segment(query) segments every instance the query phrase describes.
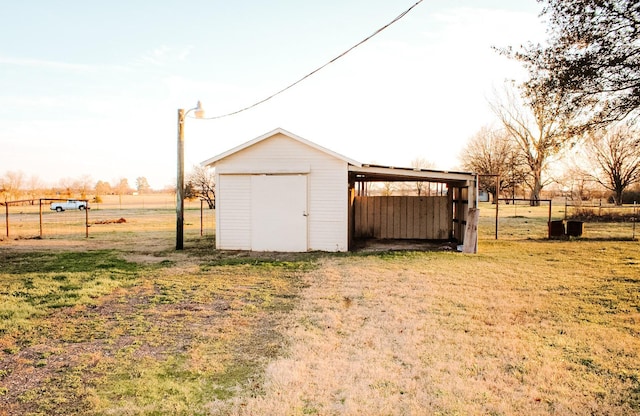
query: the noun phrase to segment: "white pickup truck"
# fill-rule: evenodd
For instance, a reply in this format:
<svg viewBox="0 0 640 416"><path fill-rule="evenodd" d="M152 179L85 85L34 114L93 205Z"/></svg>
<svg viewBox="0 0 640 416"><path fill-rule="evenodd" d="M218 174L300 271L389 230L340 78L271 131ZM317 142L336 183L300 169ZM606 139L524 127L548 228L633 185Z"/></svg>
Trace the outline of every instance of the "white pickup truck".
<svg viewBox="0 0 640 416"><path fill-rule="evenodd" d="M64 202L54 202L50 204L50 210L54 210L60 212L70 209L76 209L83 210L88 208L88 204L87 201L77 200L68 200Z"/></svg>

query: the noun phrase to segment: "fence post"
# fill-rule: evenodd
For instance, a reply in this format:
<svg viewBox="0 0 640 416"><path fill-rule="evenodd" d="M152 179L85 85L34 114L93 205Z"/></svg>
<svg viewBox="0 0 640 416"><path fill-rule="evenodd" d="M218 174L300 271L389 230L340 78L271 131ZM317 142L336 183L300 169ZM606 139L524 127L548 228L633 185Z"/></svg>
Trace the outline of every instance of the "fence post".
<svg viewBox="0 0 640 416"><path fill-rule="evenodd" d="M6 226L6 236L9 237L9 204L6 200L5 203L5 208Z"/></svg>
<svg viewBox="0 0 640 416"><path fill-rule="evenodd" d="M89 236L89 201L87 200L85 200L85 204L86 203L84 211L85 211L85 238L88 238Z"/></svg>
<svg viewBox="0 0 640 416"><path fill-rule="evenodd" d="M496 194L495 203L496 207L495 220L495 240L498 240L498 236L499 218L499 205L500 197L499 199L497 192Z"/></svg>
<svg viewBox="0 0 640 416"><path fill-rule="evenodd" d="M638 217L637 212L637 208L636 201L634 201L633 215L632 220L632 240L635 240L636 230L636 224Z"/></svg>

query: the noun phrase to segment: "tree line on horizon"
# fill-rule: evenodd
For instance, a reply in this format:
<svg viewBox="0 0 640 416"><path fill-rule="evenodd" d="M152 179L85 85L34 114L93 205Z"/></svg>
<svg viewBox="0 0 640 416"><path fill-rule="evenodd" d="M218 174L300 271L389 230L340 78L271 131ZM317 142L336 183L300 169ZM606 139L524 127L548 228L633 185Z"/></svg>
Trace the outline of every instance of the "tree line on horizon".
<svg viewBox="0 0 640 416"><path fill-rule="evenodd" d="M168 186L160 190L152 189L146 177L142 176L137 178L133 187L129 183L128 179L121 178L111 182L100 180L94 181L90 176L86 175L76 179L70 178L63 178L57 185L47 186L37 177L27 177L23 172L7 171L0 178L0 197L3 202L23 200L33 200L41 198L67 198L88 199L92 197L94 201L99 202L102 196L111 195L117 195L121 196L136 193L141 195L156 193L175 193L175 186ZM215 182L212 172L199 166L194 166L187 175L185 187L185 199L201 199L207 203L210 209L215 208Z"/></svg>

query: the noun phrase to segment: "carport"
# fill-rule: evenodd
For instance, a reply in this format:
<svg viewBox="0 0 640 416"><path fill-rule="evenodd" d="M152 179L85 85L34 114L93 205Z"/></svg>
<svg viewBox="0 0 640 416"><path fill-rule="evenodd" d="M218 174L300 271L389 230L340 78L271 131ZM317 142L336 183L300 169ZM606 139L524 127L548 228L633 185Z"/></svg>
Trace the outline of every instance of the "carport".
<svg viewBox="0 0 640 416"><path fill-rule="evenodd" d="M477 252L477 175L469 172L452 172L426 169L402 168L378 165L349 165L349 234L350 248L355 247L359 241L370 239L383 240L416 240L447 241L465 245L465 251ZM371 195L370 183L383 183L408 182L421 184L422 193L418 195L399 196ZM470 232L466 235L470 209L473 215Z"/></svg>

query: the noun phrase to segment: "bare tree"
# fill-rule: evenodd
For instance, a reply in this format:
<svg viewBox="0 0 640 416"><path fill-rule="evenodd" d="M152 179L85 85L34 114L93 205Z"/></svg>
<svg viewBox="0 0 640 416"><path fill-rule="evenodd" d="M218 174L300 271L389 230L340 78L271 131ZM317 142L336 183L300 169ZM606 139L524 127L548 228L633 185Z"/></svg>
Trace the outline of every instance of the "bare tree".
<svg viewBox="0 0 640 416"><path fill-rule="evenodd" d="M90 175L86 174L80 177L79 179L74 182L74 188L79 192L82 199L87 199L88 194L92 188L93 180Z"/></svg>
<svg viewBox="0 0 640 416"><path fill-rule="evenodd" d="M117 193L120 196L131 192L131 188L126 178L121 178L113 188Z"/></svg>
<svg viewBox="0 0 640 416"><path fill-rule="evenodd" d="M16 200L20 197L24 180L24 173L21 171L7 171L1 179L0 177L0 189L2 189L3 195L5 201L12 200Z"/></svg>
<svg viewBox="0 0 640 416"><path fill-rule="evenodd" d="M113 188L116 192L118 196L119 200L119 207L121 210L122 206L122 196L131 192L131 188L126 178L121 178L118 182Z"/></svg>
<svg viewBox="0 0 640 416"><path fill-rule="evenodd" d="M386 181L381 183L381 195L384 196L391 196L393 193L396 187L393 182Z"/></svg>
<svg viewBox="0 0 640 416"><path fill-rule="evenodd" d="M39 177L35 175L31 175L27 181L27 192L32 199L37 199L38 195L42 195L45 187L42 181Z"/></svg>
<svg viewBox="0 0 640 416"><path fill-rule="evenodd" d="M96 196L101 196L106 195L112 192L112 188L110 184L107 182L100 180L96 182L95 188L95 192Z"/></svg>
<svg viewBox="0 0 640 416"><path fill-rule="evenodd" d="M136 187L139 193L141 194L148 193L151 189L151 188L146 177L138 177L136 180Z"/></svg>
<svg viewBox="0 0 640 416"><path fill-rule="evenodd" d="M583 167L586 163L587 156L584 154L582 145L577 150L576 155L567 158L567 162L553 179L564 197L578 203L602 196L603 189Z"/></svg>
<svg viewBox="0 0 640 416"><path fill-rule="evenodd" d="M417 169L433 169L435 165L430 161L423 157L417 157L411 161L411 167ZM421 181L413 182L414 188L418 196L424 195L427 187L428 186L425 182Z"/></svg>
<svg viewBox="0 0 640 416"><path fill-rule="evenodd" d="M588 166L585 170L587 174L604 187L614 193L614 200L617 205L622 205L622 196L624 191L633 184L640 182L640 131L632 126L626 124L612 127L605 132L599 132L590 134L585 145L585 151L588 156Z"/></svg>
<svg viewBox="0 0 640 416"><path fill-rule="evenodd" d="M204 167L194 165L193 170L187 177L187 183L185 187L185 197L188 199L198 198L207 202L209 209L215 209L215 176L213 171Z"/></svg>
<svg viewBox="0 0 640 416"><path fill-rule="evenodd" d="M581 113L574 108L566 94L552 90L546 78L542 77L538 78L532 77L529 81L521 86L519 95L513 85L505 87L504 99L497 98L489 105L516 144L524 158L529 169L528 184L531 190L532 205L538 205L541 191L547 183L543 175L551 159L562 151L574 145L581 133Z"/></svg>
<svg viewBox="0 0 640 416"><path fill-rule="evenodd" d="M64 177L59 179L58 183L57 192L60 196L67 198L71 198L73 195L74 185L75 187L74 179L70 177Z"/></svg>
<svg viewBox="0 0 640 416"><path fill-rule="evenodd" d="M469 140L461 155L462 164L464 169L480 174L479 183L480 187L490 193L495 201L501 192L509 188L513 189L523 183L526 175L526 163L521 151L505 129L500 129L484 126L473 136ZM497 181L495 174L499 178Z"/></svg>

